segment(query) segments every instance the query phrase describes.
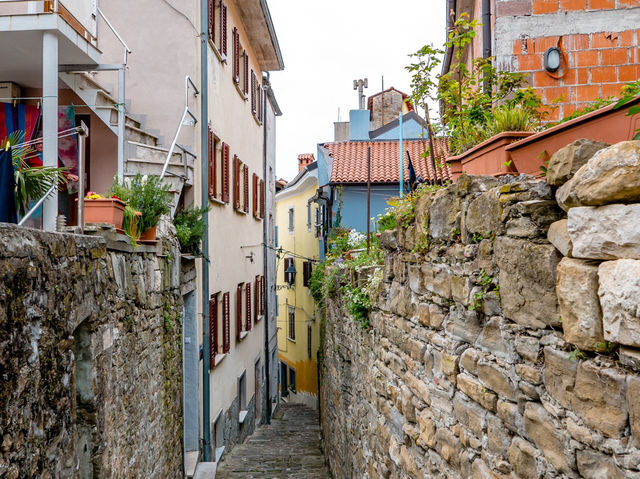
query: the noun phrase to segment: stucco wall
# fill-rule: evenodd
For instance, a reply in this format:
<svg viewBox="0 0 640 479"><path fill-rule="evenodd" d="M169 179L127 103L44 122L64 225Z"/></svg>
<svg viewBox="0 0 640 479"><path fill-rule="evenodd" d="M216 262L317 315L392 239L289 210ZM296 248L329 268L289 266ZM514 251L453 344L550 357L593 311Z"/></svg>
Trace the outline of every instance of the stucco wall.
<svg viewBox="0 0 640 479"><path fill-rule="evenodd" d="M342 191L341 225L348 228L355 229L360 232L366 232L367 224L367 185L343 185ZM388 208L387 199L399 196L399 185L372 185L371 192L370 218L376 218L378 214L383 214L386 208ZM338 211L340 200L334 202L334 211ZM370 230L375 231L376 226L373 220L370 225Z"/></svg>
<svg viewBox="0 0 640 479"><path fill-rule="evenodd" d="M42 232L3 224L0 228L0 369L4 378L0 399L0 432L3 438L0 472L4 477L179 477L182 473L182 420L181 311L179 248L174 240L165 237L165 256L149 253L125 253L107 249L103 238Z"/></svg>

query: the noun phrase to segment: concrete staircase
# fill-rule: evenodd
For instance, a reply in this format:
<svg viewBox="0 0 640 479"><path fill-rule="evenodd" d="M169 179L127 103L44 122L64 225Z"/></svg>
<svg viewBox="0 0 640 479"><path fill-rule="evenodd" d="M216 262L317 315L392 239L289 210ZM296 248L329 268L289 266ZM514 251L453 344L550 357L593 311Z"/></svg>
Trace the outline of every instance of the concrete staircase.
<svg viewBox="0 0 640 479"><path fill-rule="evenodd" d="M125 114L125 155L124 178L133 177L137 174L160 176L169 151L161 145L161 141L158 136L144 129L144 117L136 118L129 114ZM117 126L118 114L116 106L117 102L104 87L97 83L90 75L82 73L60 73L60 77L107 126L117 135ZM177 145L171 157L163 182L169 184L172 199L171 214L174 215L184 190L193 186L194 178L194 163L196 155L181 145Z"/></svg>

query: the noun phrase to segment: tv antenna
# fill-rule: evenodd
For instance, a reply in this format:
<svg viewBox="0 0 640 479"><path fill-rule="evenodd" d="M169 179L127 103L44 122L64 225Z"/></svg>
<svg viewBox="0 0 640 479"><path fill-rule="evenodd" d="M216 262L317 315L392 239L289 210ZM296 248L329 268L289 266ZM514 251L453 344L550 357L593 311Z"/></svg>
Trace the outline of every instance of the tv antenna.
<svg viewBox="0 0 640 479"><path fill-rule="evenodd" d="M359 106L360 111L365 109L365 96L363 90L364 88L368 88L368 78L353 80L353 89L358 90Z"/></svg>

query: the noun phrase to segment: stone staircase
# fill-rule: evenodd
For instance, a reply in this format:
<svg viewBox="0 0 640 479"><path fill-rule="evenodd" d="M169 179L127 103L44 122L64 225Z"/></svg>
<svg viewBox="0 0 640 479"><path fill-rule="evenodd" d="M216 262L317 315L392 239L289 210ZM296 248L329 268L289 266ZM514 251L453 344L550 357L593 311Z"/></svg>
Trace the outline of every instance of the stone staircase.
<svg viewBox="0 0 640 479"><path fill-rule="evenodd" d="M125 114L125 157L124 174L125 178L133 177L137 174L160 176L169 151L166 147L161 146L161 141L158 136L144 129L144 117L135 117L130 114ZM61 73L60 77L107 126L117 135L118 113L115 106L117 102L104 87L99 84L88 74L74 73ZM193 186L194 178L194 164L196 155L181 145L177 145L171 157L163 182L169 184L172 199L171 214L174 215L179 204L180 199L185 189Z"/></svg>

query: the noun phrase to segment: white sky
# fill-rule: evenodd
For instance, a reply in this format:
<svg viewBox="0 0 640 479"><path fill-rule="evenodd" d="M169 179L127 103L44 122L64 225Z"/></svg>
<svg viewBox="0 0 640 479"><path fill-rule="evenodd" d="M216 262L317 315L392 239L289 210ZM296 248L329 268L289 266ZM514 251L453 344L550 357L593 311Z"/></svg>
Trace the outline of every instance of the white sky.
<svg viewBox="0 0 640 479"><path fill-rule="evenodd" d="M358 107L357 91L353 90L353 79L368 78L370 87L364 91L367 97L381 91L381 78L384 74L384 89L392 86L408 94L410 78L404 67L409 63L409 55L430 42L441 48L445 38L445 0L319 0L267 0L283 55L285 71L271 73L272 85L283 116L278 118L276 127L277 137L276 175L290 181L297 173L297 156L301 153L316 153L317 143L333 140L333 122L337 121L339 107L341 121L348 121L349 111Z"/></svg>

